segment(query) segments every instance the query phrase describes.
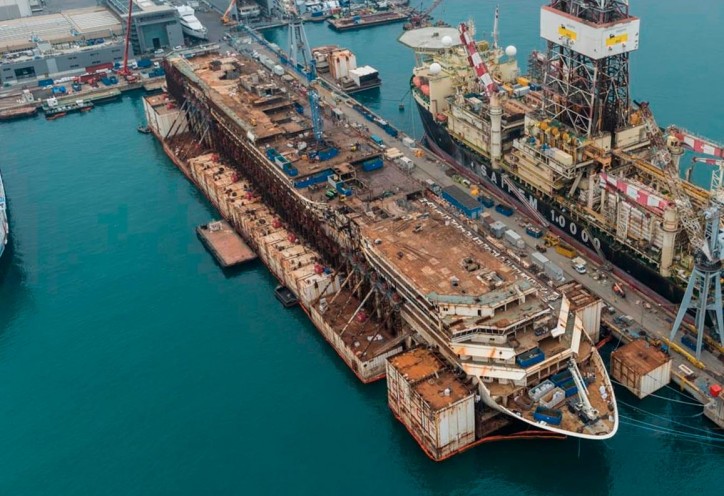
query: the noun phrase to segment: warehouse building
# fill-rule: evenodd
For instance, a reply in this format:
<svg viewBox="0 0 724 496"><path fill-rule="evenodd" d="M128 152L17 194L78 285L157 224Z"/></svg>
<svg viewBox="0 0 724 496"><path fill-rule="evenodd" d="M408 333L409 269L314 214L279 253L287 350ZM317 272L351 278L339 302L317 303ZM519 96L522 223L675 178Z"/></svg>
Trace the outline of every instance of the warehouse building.
<svg viewBox="0 0 724 496"><path fill-rule="evenodd" d="M32 15L31 2L28 0L0 0L0 21L3 21L15 19L23 17L27 17Z"/></svg>
<svg viewBox="0 0 724 496"><path fill-rule="evenodd" d="M107 9L99 7L68 10L57 14L36 16L4 21L0 27L0 81L3 85L28 82L62 73L84 72L87 67L117 62L123 59L123 28L119 20Z"/></svg>
<svg viewBox="0 0 724 496"><path fill-rule="evenodd" d="M131 42L134 53L139 54L149 53L159 49L167 49L184 45L183 33L178 18L176 8L170 4L148 0L134 0L134 4L132 16ZM128 0L104 0L109 8L122 20L127 19L128 9Z"/></svg>

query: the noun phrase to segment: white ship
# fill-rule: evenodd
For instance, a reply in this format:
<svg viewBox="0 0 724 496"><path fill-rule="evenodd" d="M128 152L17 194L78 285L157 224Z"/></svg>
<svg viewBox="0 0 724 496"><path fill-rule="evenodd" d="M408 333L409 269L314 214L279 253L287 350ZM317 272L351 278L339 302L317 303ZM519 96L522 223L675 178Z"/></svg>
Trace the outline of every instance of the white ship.
<svg viewBox="0 0 724 496"><path fill-rule="evenodd" d="M183 33L188 36L194 38L204 40L208 40L208 31L195 16L193 7L185 5L183 6L178 6L177 9L178 14Z"/></svg>
<svg viewBox="0 0 724 496"><path fill-rule="evenodd" d="M4 188L1 175L0 176L0 257L1 257L5 249L9 236L9 227L7 213L7 209Z"/></svg>

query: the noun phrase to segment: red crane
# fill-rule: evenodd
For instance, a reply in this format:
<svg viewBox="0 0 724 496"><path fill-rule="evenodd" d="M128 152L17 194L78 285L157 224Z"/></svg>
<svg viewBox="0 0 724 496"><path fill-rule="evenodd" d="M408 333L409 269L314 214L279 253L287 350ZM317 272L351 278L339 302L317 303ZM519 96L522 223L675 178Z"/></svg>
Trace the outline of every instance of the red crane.
<svg viewBox="0 0 724 496"><path fill-rule="evenodd" d="M127 79L133 79L133 74L128 68L128 60L130 39L132 16L133 4L134 0L129 0L128 13L126 28L125 39L124 55L123 60L123 65L121 70L117 73Z"/></svg>
<svg viewBox="0 0 724 496"><path fill-rule="evenodd" d="M431 14L433 10L439 6L442 2L442 0L434 0L432 4L428 8L423 11L413 11L410 17L409 26L407 29L414 29L422 27L431 19Z"/></svg>

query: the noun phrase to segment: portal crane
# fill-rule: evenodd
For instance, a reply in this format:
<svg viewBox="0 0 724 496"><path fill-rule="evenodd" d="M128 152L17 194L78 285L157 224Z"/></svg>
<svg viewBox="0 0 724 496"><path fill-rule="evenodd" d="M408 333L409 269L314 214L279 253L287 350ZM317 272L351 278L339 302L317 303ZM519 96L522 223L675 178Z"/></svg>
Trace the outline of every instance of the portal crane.
<svg viewBox="0 0 724 496"><path fill-rule="evenodd" d="M689 237L689 241L695 252L694 257L695 264L670 334L670 339L673 340L684 320L685 316L689 309L695 309L695 325L697 332L696 358L700 360L704 334L704 328L707 312L711 315L712 321L719 336L720 341L724 346L724 312L722 308L722 299L721 282L722 273L721 248L719 240L720 224L720 209L722 205L713 199L704 213L706 224L704 229L695 212L688 195L685 194L677 165L667 147L662 131L657 125L647 102L635 103L639 106L639 110L652 146L652 162L662 170L675 202L680 220ZM681 139L674 131L673 136Z"/></svg>
<svg viewBox="0 0 724 496"><path fill-rule="evenodd" d="M301 17L298 11L295 3L290 12L291 18L289 25L289 59L295 70L299 71L301 68L308 82L307 86L307 90L314 136L318 146L323 145L323 120L320 108L320 96L317 90L314 86L314 83L317 78L316 63L312 56L311 51L306 35Z"/></svg>
<svg viewBox="0 0 724 496"><path fill-rule="evenodd" d="M423 11L417 11L411 15L409 22L409 29L413 29L422 27L431 17L431 12L435 9L441 4L443 0L434 0L428 8Z"/></svg>

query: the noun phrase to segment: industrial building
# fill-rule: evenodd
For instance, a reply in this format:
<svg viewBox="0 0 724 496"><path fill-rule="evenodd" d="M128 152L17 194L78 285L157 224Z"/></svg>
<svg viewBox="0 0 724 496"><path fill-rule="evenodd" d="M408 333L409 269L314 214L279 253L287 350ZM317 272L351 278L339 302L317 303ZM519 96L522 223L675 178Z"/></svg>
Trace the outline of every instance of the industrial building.
<svg viewBox="0 0 724 496"><path fill-rule="evenodd" d="M183 45L184 41L182 29L177 16L176 9L173 5L152 0L134 0L132 16L131 45L135 54L142 54L152 52L159 49L165 49ZM128 2L124 0L104 0L109 8L121 19L126 19L128 14Z"/></svg>
<svg viewBox="0 0 724 496"><path fill-rule="evenodd" d="M3 21L15 19L23 17L28 17L32 15L31 0L0 0L0 21Z"/></svg>
<svg viewBox="0 0 724 496"><path fill-rule="evenodd" d="M31 17L5 21L0 29L0 84L11 84L33 80L67 72L84 72L87 67L116 62L122 60L123 54L122 26L119 20L106 9L100 7L67 10L61 13Z"/></svg>

